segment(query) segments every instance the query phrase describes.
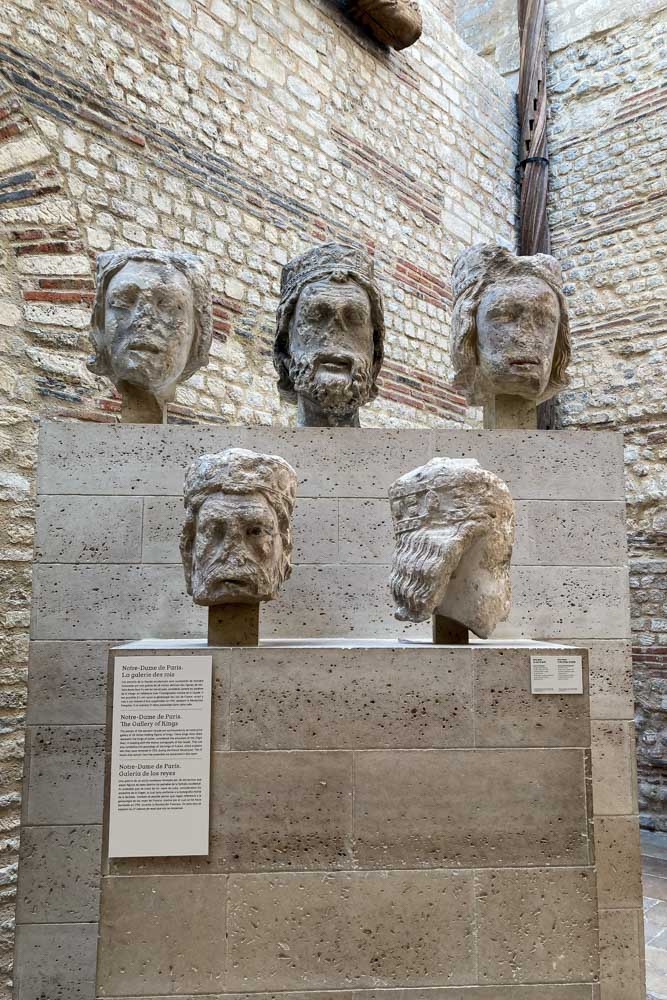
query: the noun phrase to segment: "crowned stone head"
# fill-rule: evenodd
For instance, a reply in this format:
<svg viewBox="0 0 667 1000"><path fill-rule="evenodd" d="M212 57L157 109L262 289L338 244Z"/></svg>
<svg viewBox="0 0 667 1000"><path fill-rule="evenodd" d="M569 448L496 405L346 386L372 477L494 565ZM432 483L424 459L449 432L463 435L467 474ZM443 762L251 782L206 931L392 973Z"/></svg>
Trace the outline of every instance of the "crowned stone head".
<svg viewBox="0 0 667 1000"><path fill-rule="evenodd" d="M377 380L383 360L384 328L382 295L374 277L372 260L365 250L351 245L328 243L316 247L293 259L283 268L274 347L274 362L278 375L278 389L283 399L297 404L297 426L359 426L358 410L378 394Z"/></svg>
<svg viewBox="0 0 667 1000"><path fill-rule="evenodd" d="M461 460L438 457L396 480L388 490L396 541L390 584L396 606L395 615L399 620L421 622L437 613L459 622L482 638L488 638L498 623L508 618L511 602L510 566L515 521L513 500L505 483L495 475L481 468L476 460Z"/></svg>
<svg viewBox="0 0 667 1000"><path fill-rule="evenodd" d="M518 256L503 247L493 244L480 244L466 250L455 262L452 275L454 302L451 326L451 354L454 371L453 386L464 394L469 404L481 405L498 395L518 396L538 403L555 395L568 384L567 369L571 353L568 313L560 264L551 255Z"/></svg>
<svg viewBox="0 0 667 1000"><path fill-rule="evenodd" d="M273 600L291 572L291 519L295 502L297 479L293 468L282 458L238 448L231 448L219 454L202 456L193 463L187 473L184 487L185 521L181 535L180 546L187 591L198 605L249 604Z"/></svg>

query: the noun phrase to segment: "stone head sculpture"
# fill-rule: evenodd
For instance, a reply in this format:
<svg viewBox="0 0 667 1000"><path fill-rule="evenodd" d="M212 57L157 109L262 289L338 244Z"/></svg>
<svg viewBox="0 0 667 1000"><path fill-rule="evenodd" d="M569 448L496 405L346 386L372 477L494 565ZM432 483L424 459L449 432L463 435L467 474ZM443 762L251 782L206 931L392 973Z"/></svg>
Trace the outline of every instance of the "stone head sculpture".
<svg viewBox="0 0 667 1000"><path fill-rule="evenodd" d="M482 469L475 460L458 460L439 457L403 476L391 485L389 494L396 541L390 584L396 606L395 615L399 620L422 622L437 613L462 624L481 638L488 638L498 623L508 618L511 601L510 565L514 533L514 506L507 485L495 475Z"/></svg>
<svg viewBox="0 0 667 1000"><path fill-rule="evenodd" d="M461 391L471 405L482 405L497 396L517 396L537 403L552 397L568 384L566 372L571 352L567 304L562 289L563 283L560 263L551 255L518 256L496 244L484 244L472 247L460 255L453 268L454 306L451 327L451 354L454 371L453 386Z"/></svg>
<svg viewBox="0 0 667 1000"><path fill-rule="evenodd" d="M187 591L198 605L253 604L274 599L291 571L291 520L296 494L296 475L291 466L279 456L260 454L245 449L231 448L219 454L200 456L187 471L184 489L185 519L180 541Z"/></svg>
<svg viewBox="0 0 667 1000"><path fill-rule="evenodd" d="M176 386L208 363L212 335L211 298L208 272L200 258L186 252L170 252L145 248L136 248L101 253L97 258L95 298L90 332L95 353L88 363L89 370L110 378L123 397L140 391L153 398L161 405L173 398Z"/></svg>
<svg viewBox="0 0 667 1000"><path fill-rule="evenodd" d="M377 396L377 381L383 358L384 332L383 304L379 287L374 278L372 260L362 248L328 242L316 247L289 262L283 269L274 348L274 364L278 373L278 387L282 398L297 404L297 426L359 426L359 408Z"/></svg>
<svg viewBox="0 0 667 1000"><path fill-rule="evenodd" d="M371 32L377 41L398 50L407 48L418 40L422 32L422 17L418 0L343 0L343 7L349 15Z"/></svg>

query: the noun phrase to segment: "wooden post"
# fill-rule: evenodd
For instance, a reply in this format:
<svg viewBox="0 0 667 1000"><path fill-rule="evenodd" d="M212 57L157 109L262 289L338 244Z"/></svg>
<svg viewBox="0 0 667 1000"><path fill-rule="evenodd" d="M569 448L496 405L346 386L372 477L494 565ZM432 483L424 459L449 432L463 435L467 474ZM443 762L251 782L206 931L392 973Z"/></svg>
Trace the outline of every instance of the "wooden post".
<svg viewBox="0 0 667 1000"><path fill-rule="evenodd" d="M435 613L432 619L432 630L433 644L444 645L467 645L469 642L469 635L468 628L460 623L446 616Z"/></svg>
<svg viewBox="0 0 667 1000"><path fill-rule="evenodd" d="M208 645L213 646L257 646L259 642L259 603L251 604L226 604L208 607Z"/></svg>

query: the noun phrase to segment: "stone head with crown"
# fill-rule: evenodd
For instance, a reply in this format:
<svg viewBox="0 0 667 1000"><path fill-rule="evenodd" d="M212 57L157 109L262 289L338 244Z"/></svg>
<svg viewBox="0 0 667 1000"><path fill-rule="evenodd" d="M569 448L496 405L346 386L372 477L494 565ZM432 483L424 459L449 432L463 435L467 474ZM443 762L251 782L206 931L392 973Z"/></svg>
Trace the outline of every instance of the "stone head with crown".
<svg viewBox="0 0 667 1000"><path fill-rule="evenodd" d="M382 296L374 276L372 259L361 247L327 242L290 261L283 269L274 348L274 364L278 373L278 387L282 398L297 405L297 426L359 426L359 409L377 396L377 380L383 359L384 325Z"/></svg>

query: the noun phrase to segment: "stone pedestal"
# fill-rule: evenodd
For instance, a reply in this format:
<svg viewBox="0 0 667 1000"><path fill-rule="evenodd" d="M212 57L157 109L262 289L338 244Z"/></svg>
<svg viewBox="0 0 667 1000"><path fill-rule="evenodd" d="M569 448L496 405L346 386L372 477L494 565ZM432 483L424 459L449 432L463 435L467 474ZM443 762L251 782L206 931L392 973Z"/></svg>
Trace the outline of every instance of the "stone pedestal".
<svg viewBox="0 0 667 1000"><path fill-rule="evenodd" d="M380 987L418 998L422 987L440 987L455 1000L476 1000L480 987L493 987L493 1000L592 1000L598 973L597 889L591 825L590 722L586 650L544 644L444 646L383 643L269 643L254 649L148 642L119 646L121 655L213 654L214 688L210 856L103 861L97 997L104 998L280 993L320 996L326 991L354 989L361 999ZM584 658L584 695L534 697L530 692L530 653L561 653L565 649Z"/></svg>

